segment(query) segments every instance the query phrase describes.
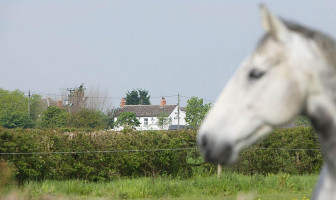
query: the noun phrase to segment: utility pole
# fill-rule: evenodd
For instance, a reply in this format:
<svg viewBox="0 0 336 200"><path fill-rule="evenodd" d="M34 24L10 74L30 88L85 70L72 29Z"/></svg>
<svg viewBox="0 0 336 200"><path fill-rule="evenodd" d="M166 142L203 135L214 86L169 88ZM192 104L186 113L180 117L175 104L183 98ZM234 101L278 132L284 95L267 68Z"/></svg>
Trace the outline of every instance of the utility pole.
<svg viewBox="0 0 336 200"><path fill-rule="evenodd" d="M28 116L30 119L31 105L31 101L30 96L31 98L30 89L28 93L28 99L29 97L28 102Z"/></svg>
<svg viewBox="0 0 336 200"><path fill-rule="evenodd" d="M70 106L71 108L71 100L70 102L72 95L72 93L76 90L72 88L67 88L68 93L69 91L68 98L68 112L71 113Z"/></svg>
<svg viewBox="0 0 336 200"><path fill-rule="evenodd" d="M180 96L178 92L178 101L177 105L178 109L178 125L177 130L181 129L180 128Z"/></svg>

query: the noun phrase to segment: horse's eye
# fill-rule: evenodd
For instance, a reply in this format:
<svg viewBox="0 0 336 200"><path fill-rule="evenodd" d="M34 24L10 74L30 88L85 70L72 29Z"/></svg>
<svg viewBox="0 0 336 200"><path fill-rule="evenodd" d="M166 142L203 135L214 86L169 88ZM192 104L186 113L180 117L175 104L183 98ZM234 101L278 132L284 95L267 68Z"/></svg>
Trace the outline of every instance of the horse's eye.
<svg viewBox="0 0 336 200"><path fill-rule="evenodd" d="M258 79L262 77L265 73L265 72L258 69L252 69L249 74L249 78L252 79Z"/></svg>

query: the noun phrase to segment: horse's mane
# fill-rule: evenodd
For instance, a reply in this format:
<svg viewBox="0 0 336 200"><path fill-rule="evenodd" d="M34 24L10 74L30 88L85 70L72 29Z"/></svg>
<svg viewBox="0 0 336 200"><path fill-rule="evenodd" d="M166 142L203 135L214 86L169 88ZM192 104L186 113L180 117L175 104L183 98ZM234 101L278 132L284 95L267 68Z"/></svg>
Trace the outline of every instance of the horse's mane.
<svg viewBox="0 0 336 200"><path fill-rule="evenodd" d="M326 34L310 28L308 28L297 23L296 23L282 19L281 19L288 29L299 34L303 37L308 39L309 40L313 40L316 44L324 56L328 63L336 68L336 42L333 38ZM273 37L268 33L264 35L264 37L259 41L258 48L258 49L262 48L263 44L269 39Z"/></svg>
<svg viewBox="0 0 336 200"><path fill-rule="evenodd" d="M336 67L336 44L335 40L328 35L319 31L308 28L296 23L285 20L282 20L286 26L288 28L292 31L293 31L301 35L306 38L314 41L317 45L327 60L332 66Z"/></svg>

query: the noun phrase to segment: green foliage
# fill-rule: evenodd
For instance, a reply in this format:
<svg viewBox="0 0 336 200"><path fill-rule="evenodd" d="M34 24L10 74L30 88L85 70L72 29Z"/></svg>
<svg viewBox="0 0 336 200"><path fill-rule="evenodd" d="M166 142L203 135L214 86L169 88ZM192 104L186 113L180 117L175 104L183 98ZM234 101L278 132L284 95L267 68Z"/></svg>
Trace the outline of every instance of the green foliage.
<svg viewBox="0 0 336 200"><path fill-rule="evenodd" d="M167 113L162 112L162 113L159 114L158 119L157 125L159 126L161 130L165 129L165 128L169 127L170 124L171 126L172 120Z"/></svg>
<svg viewBox="0 0 336 200"><path fill-rule="evenodd" d="M297 116L294 120L295 127L296 126L311 127L312 127L311 121L306 117L304 116Z"/></svg>
<svg viewBox="0 0 336 200"><path fill-rule="evenodd" d="M149 105L151 104L149 98L150 100L150 97L148 93L150 93L146 90L138 89L139 97L139 104L142 105Z"/></svg>
<svg viewBox="0 0 336 200"><path fill-rule="evenodd" d="M314 173L319 171L322 165L323 158L320 149L317 137L315 132L312 128L300 127L289 129L277 129L266 138L250 148L244 151L239 158L239 162L233 166L233 169L238 172L246 174L253 174L260 173L264 174L271 173L281 173L297 174ZM301 149L309 149L307 150L299 150Z"/></svg>
<svg viewBox="0 0 336 200"><path fill-rule="evenodd" d="M126 95L126 104L129 105L149 105L151 104L149 98L150 100L150 96L147 94L150 93L146 90L141 89L137 89L137 90L128 91Z"/></svg>
<svg viewBox="0 0 336 200"><path fill-rule="evenodd" d="M199 99L196 97L192 97L187 101L186 112L186 117L185 119L188 125L188 128L191 129L198 129L202 122L206 114L211 107L211 103L207 104L204 104L203 102L203 98Z"/></svg>
<svg viewBox="0 0 336 200"><path fill-rule="evenodd" d="M104 181L118 179L122 177L161 176L167 175L175 177L187 177L214 174L216 170L216 165L204 163L199 152L195 147L196 131L140 131L123 134L116 132L67 132L50 130L12 129L0 129L0 153L11 152L47 152L42 154L22 155L1 155L2 159L12 166L15 176L19 181L32 180L43 180L47 179L60 180L78 179L94 181ZM230 168L225 170L252 175L263 174L269 176L273 174L283 173L278 182L285 186L288 184L288 174L300 174L317 173L322 166L323 158L318 146L318 142L313 129L300 127L292 129L277 129L269 137L246 150L242 153L237 163ZM69 154L52 154L52 152L82 152ZM84 153L89 151L116 151L101 153ZM151 149L165 149L160 151L131 151L134 150L149 150ZM309 150L292 150L294 149L311 149ZM166 149L175 149L175 151L170 151Z"/></svg>
<svg viewBox="0 0 336 200"><path fill-rule="evenodd" d="M116 179L122 177L156 176L165 174L175 176L191 176L192 168L186 161L189 154L185 151L165 151L123 152L123 150L167 149L193 147L194 143L195 133L191 132L165 132L151 131L122 134L114 132L105 132L83 133L75 132L71 133L67 132L61 132L50 130L33 130L29 129L17 130L0 129L0 153L7 152L75 152L100 151L118 151L120 152L103 153L45 154L20 155L2 155L1 157L14 166L14 173L17 179L22 182L26 180L41 180L50 179L59 180L78 179L94 181L103 181Z"/></svg>
<svg viewBox="0 0 336 200"><path fill-rule="evenodd" d="M107 109L106 115L106 119L107 127L112 128L114 127L114 119L117 109L109 109L108 111Z"/></svg>
<svg viewBox="0 0 336 200"><path fill-rule="evenodd" d="M42 128L63 128L67 126L70 114L65 110L61 108L59 108L55 106L51 106L49 107L43 111L41 119L39 123L39 127Z"/></svg>
<svg viewBox="0 0 336 200"><path fill-rule="evenodd" d="M92 110L88 109L82 109L78 112L70 115L69 124L70 127L81 128L85 128L102 129L107 127L107 118L105 114L99 111Z"/></svg>
<svg viewBox="0 0 336 200"><path fill-rule="evenodd" d="M34 123L33 119L28 117L28 102L29 100L27 96L26 97L22 91L16 90L11 92L0 88L0 125L7 128L24 128L33 127ZM36 109L35 105L37 105L40 100L40 96L33 96L31 109L33 112L34 120L38 113L37 109Z"/></svg>
<svg viewBox="0 0 336 200"><path fill-rule="evenodd" d="M122 112L118 117L116 123L115 121L115 126L121 126L127 129L131 129L135 127L140 125L140 123L138 119L136 117L135 113L131 112Z"/></svg>
<svg viewBox="0 0 336 200"><path fill-rule="evenodd" d="M39 115L42 114L43 110L43 106L42 99L40 95L35 95L35 94L31 96L31 105L30 114L30 118L34 121L38 120Z"/></svg>

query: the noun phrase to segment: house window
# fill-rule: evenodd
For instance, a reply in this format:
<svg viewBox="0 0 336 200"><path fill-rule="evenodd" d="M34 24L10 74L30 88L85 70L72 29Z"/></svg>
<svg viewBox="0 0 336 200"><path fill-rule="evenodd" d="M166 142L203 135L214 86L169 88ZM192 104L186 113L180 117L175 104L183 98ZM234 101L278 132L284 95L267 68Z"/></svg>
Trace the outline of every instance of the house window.
<svg viewBox="0 0 336 200"><path fill-rule="evenodd" d="M148 118L144 118L144 125L148 125Z"/></svg>

